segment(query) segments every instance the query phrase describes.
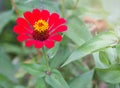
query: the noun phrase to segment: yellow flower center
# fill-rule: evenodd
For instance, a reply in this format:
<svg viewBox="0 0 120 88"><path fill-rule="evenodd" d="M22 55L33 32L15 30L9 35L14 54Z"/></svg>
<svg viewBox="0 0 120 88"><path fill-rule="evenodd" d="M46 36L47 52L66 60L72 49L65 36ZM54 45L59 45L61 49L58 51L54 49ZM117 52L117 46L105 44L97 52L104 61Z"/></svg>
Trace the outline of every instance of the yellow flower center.
<svg viewBox="0 0 120 88"><path fill-rule="evenodd" d="M49 33L48 30L49 26L47 22L44 20L38 20L38 22L37 20L33 26L34 30L33 29L33 34L32 34L34 39L37 40L43 41L47 39L49 37Z"/></svg>
<svg viewBox="0 0 120 88"><path fill-rule="evenodd" d="M38 22L37 20L33 26L35 31L38 31L39 33L43 33L47 31L49 27L47 22L44 20L38 20Z"/></svg>

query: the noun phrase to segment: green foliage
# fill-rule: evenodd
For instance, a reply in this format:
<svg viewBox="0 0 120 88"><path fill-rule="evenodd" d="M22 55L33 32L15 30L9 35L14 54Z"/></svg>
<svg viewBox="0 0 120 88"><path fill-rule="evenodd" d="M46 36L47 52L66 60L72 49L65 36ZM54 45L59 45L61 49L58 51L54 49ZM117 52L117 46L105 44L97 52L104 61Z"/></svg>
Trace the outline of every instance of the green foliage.
<svg viewBox="0 0 120 88"><path fill-rule="evenodd" d="M120 83L120 74L119 73L120 69L120 65L114 65L109 68L103 69L98 69L97 67L96 72L99 78L103 81L111 84L115 84Z"/></svg>
<svg viewBox="0 0 120 88"><path fill-rule="evenodd" d="M60 45L58 44L60 43L56 43L55 47L51 49L50 48L47 52L47 54L49 58L53 58L56 54L58 50Z"/></svg>
<svg viewBox="0 0 120 88"><path fill-rule="evenodd" d="M119 11L120 5L120 0L11 0L7 1L5 0L1 0L0 3L0 88L102 88L100 84L104 82L105 88L120 88L120 32L120 9ZM16 36L13 32L13 28L16 23L15 22L17 16L23 17L23 13L26 11L32 11L34 8L45 9L49 10L51 13L55 12L59 13L61 17L65 16L64 17L67 21L68 30L63 35L62 33L63 39L61 43L55 43L55 47L51 49L45 49L47 55L51 70L50 72L49 72L44 60L41 49L37 51L34 47L26 48L24 43L20 43L16 40ZM103 21L106 24L102 24ZM104 25L106 27L100 27ZM89 19L86 20L87 16ZM3 11L7 9L10 10ZM9 5L6 7L4 6Z"/></svg>
<svg viewBox="0 0 120 88"><path fill-rule="evenodd" d="M108 65L109 67L110 63L107 53L103 51L100 51L99 53L100 61L106 65Z"/></svg>
<svg viewBox="0 0 120 88"><path fill-rule="evenodd" d="M72 52L69 48L68 46L64 45L63 46L59 48L59 50L55 56L54 56L50 62L50 66L53 68L57 68L61 65L63 65L61 64L65 62L65 61L71 53ZM61 56L61 54L62 54L62 55Z"/></svg>
<svg viewBox="0 0 120 88"><path fill-rule="evenodd" d="M79 45L83 44L86 40L89 40L91 36L87 29L87 28L83 22L77 17L75 16L73 16L68 19L68 24L69 30L65 33L67 37L71 39L75 44ZM73 24L74 24L74 25L73 26Z"/></svg>
<svg viewBox="0 0 120 88"><path fill-rule="evenodd" d="M80 88L90 88L90 86L94 73L93 75L94 71L93 70L88 72L87 72L75 78L70 84L70 88L75 88L73 87Z"/></svg>
<svg viewBox="0 0 120 88"><path fill-rule="evenodd" d="M108 32L100 34L95 37L94 37L80 46L79 48L74 51L68 59L63 65L63 66L73 61L80 59L85 56L89 54L100 50L108 47L115 46L117 44L118 38L115 34L116 33L111 32Z"/></svg>
<svg viewBox="0 0 120 88"><path fill-rule="evenodd" d="M47 83L53 87L54 88L69 88L69 87L62 76L59 71L55 70L53 70L51 75L47 75L45 79Z"/></svg>
<svg viewBox="0 0 120 88"><path fill-rule="evenodd" d="M9 56L7 55L4 49L5 48L0 47L0 74L6 77L10 80L14 82L16 82L16 79L14 77L15 71L16 71L11 61L10 60ZM4 68L3 69L3 67L4 67Z"/></svg>
<svg viewBox="0 0 120 88"><path fill-rule="evenodd" d="M10 11L6 11L2 13L0 13L0 34L2 31L4 26L12 19L13 11L11 9Z"/></svg>
<svg viewBox="0 0 120 88"><path fill-rule="evenodd" d="M43 78L38 78L36 81L36 83L35 88L47 88Z"/></svg>
<svg viewBox="0 0 120 88"><path fill-rule="evenodd" d="M32 10L34 8L44 9L43 8L50 10L52 12L59 12L57 13L61 14L59 6L60 5L52 0L47 1L49 0L43 0L42 5L40 1L41 0L29 0L27 1L21 0L16 2L17 6L18 9L23 12L27 10Z"/></svg>
<svg viewBox="0 0 120 88"><path fill-rule="evenodd" d="M22 67L29 73L34 76L40 77L44 77L45 75L46 70L46 66L42 65L34 64L22 64Z"/></svg>
<svg viewBox="0 0 120 88"><path fill-rule="evenodd" d="M12 88L26 88L23 86L18 85L14 87Z"/></svg>
<svg viewBox="0 0 120 88"><path fill-rule="evenodd" d="M119 43L116 47L117 54L118 58L118 63L120 63L119 61L120 59L120 45Z"/></svg>
<svg viewBox="0 0 120 88"><path fill-rule="evenodd" d="M7 88L11 86L11 80L10 82L9 78L5 78L7 77L1 74L0 75L0 87L2 87Z"/></svg>

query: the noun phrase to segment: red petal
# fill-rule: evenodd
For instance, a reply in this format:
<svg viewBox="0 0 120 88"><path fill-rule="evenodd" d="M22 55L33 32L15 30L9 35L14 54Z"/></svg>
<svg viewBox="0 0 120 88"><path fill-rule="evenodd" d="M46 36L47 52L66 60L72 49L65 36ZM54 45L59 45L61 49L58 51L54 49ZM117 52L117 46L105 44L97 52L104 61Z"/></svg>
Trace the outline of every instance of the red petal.
<svg viewBox="0 0 120 88"><path fill-rule="evenodd" d="M53 28L56 28L58 26L66 23L66 20L62 18L61 18L54 24Z"/></svg>
<svg viewBox="0 0 120 88"><path fill-rule="evenodd" d="M39 41L35 41L34 46L35 44L35 48L42 48L43 46L43 42Z"/></svg>
<svg viewBox="0 0 120 88"><path fill-rule="evenodd" d="M54 23L54 25L48 30L50 31L56 28L61 25L66 23L66 20L62 18L58 20Z"/></svg>
<svg viewBox="0 0 120 88"><path fill-rule="evenodd" d="M34 16L35 21L39 21L37 20L41 19L41 13L39 9L34 9L32 12L33 18Z"/></svg>
<svg viewBox="0 0 120 88"><path fill-rule="evenodd" d="M51 14L51 15L48 22L49 24L49 26L51 26L55 23L56 23L59 18L59 15L56 13L55 13Z"/></svg>
<svg viewBox="0 0 120 88"><path fill-rule="evenodd" d="M65 25L63 25L59 27L58 28L51 32L51 35L55 34L59 32L63 32L67 30L67 26Z"/></svg>
<svg viewBox="0 0 120 88"><path fill-rule="evenodd" d="M29 31L22 27L22 26L17 25L15 26L14 27L13 31L18 34L29 34L33 33Z"/></svg>
<svg viewBox="0 0 120 88"><path fill-rule="evenodd" d="M28 23L24 18L18 18L16 21L18 25L19 25L31 31L32 31L32 29Z"/></svg>
<svg viewBox="0 0 120 88"><path fill-rule="evenodd" d="M49 11L47 10L42 10L41 15L41 19L46 20L47 21L50 15Z"/></svg>
<svg viewBox="0 0 120 88"><path fill-rule="evenodd" d="M53 48L54 46L54 42L49 40L45 40L47 41L44 41L45 46L48 48Z"/></svg>
<svg viewBox="0 0 120 88"><path fill-rule="evenodd" d="M20 42L24 41L28 39L32 39L32 36L23 35L19 35L18 37L17 35L17 40Z"/></svg>
<svg viewBox="0 0 120 88"><path fill-rule="evenodd" d="M59 34L55 34L57 35L52 36L48 39L53 40L60 42L62 40L62 36Z"/></svg>
<svg viewBox="0 0 120 88"><path fill-rule="evenodd" d="M35 40L27 40L26 42L26 46L29 47L33 45L36 47L34 48L42 48L43 44L42 42Z"/></svg>
<svg viewBox="0 0 120 88"><path fill-rule="evenodd" d="M35 21L35 20L31 12L29 11L28 11L24 13L24 17L30 22L30 24L34 25Z"/></svg>
<svg viewBox="0 0 120 88"><path fill-rule="evenodd" d="M31 47L35 42L35 40L27 40L25 43L26 47Z"/></svg>

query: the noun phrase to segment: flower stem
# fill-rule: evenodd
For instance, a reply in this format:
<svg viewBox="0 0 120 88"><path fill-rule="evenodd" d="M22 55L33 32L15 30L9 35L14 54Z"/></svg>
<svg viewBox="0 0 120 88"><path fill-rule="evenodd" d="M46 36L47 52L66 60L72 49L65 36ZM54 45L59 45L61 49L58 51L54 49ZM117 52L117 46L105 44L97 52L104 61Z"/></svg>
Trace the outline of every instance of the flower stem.
<svg viewBox="0 0 120 88"><path fill-rule="evenodd" d="M64 6L64 0L62 0L62 16L63 18L65 16L64 9L65 11Z"/></svg>
<svg viewBox="0 0 120 88"><path fill-rule="evenodd" d="M76 9L78 4L79 0L76 0L76 2L74 8L75 9Z"/></svg>
<svg viewBox="0 0 120 88"><path fill-rule="evenodd" d="M11 4L17 16L19 16L19 12L14 1L15 0L11 0Z"/></svg>
<svg viewBox="0 0 120 88"><path fill-rule="evenodd" d="M47 55L46 54L45 48L43 46L42 50L43 56L46 63L47 68L48 72L50 72L50 68Z"/></svg>

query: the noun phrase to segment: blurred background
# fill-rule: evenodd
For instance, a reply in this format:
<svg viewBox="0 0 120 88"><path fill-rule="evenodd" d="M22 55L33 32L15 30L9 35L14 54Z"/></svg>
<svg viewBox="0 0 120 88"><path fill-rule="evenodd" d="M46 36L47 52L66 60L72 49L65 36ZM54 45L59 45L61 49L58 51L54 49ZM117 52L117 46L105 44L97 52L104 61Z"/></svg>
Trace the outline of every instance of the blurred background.
<svg viewBox="0 0 120 88"><path fill-rule="evenodd" d="M25 47L24 43L19 43L16 39L17 34L13 33L13 28L16 23L15 21L17 17L23 16L22 14L26 11L32 11L33 8L45 9L49 10L52 14L52 12L56 12L58 13L67 20L68 28L69 26L69 31L65 33L63 40L60 44L56 43L56 45L54 49L47 50L47 53L50 59L50 64L51 68L57 68L62 74L65 79L71 87L69 88L120 88L113 84L112 85L112 80L109 82L103 79L96 75L96 73L93 73L92 69L96 67L96 65L93 59L92 55L85 56L83 61L81 60L73 62L66 66L61 68L60 66L65 62L72 52L73 51L78 47L96 35L102 32L111 31L109 30L115 31L120 37L120 0L0 0L0 88L41 88L40 85L45 84L47 83L39 81L38 81L36 77L32 76L29 72L27 67L21 65L21 63L38 63L38 65L41 61L42 55L41 50L36 50L34 47L28 48ZM116 53L114 49L110 49L112 53L113 58L117 58ZM77 77L80 76L80 80L79 81L75 80L75 82L71 82ZM52 88L49 84L42 88ZM76 83L80 85L77 86ZM27 66L30 67L31 69L31 66ZM101 68L103 67L98 67ZM82 74L85 73L87 74Z"/></svg>

